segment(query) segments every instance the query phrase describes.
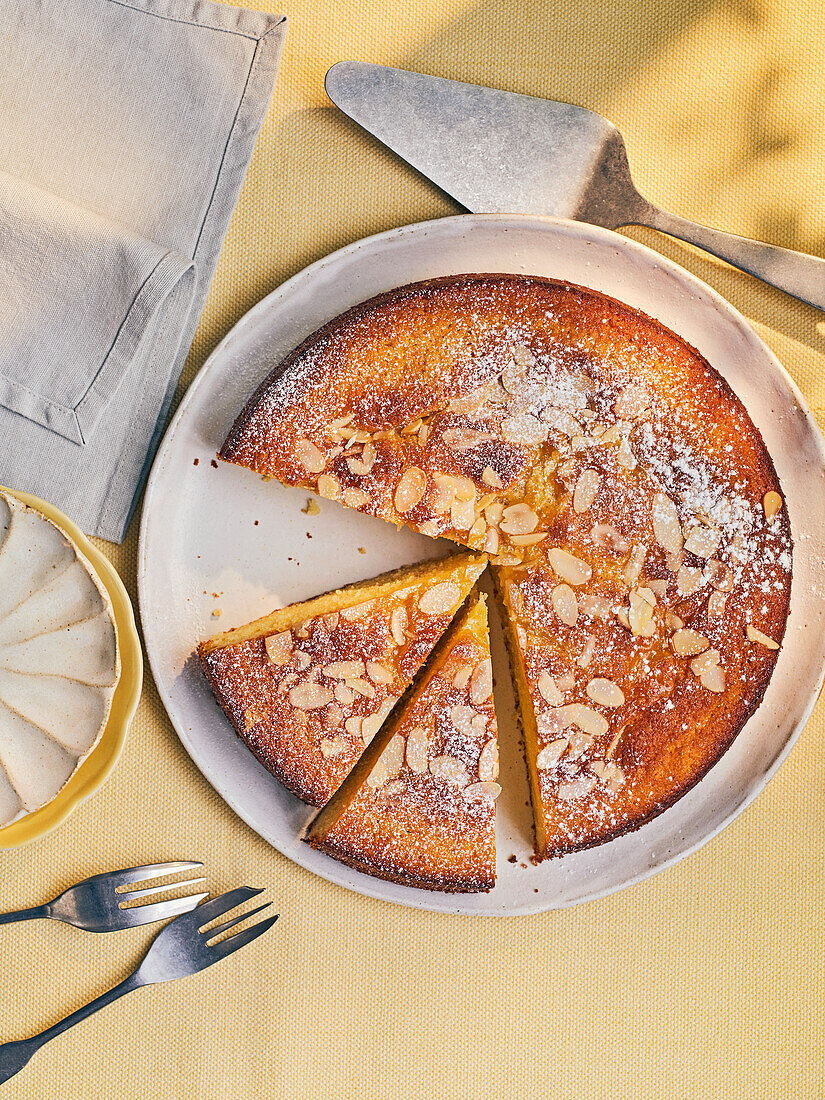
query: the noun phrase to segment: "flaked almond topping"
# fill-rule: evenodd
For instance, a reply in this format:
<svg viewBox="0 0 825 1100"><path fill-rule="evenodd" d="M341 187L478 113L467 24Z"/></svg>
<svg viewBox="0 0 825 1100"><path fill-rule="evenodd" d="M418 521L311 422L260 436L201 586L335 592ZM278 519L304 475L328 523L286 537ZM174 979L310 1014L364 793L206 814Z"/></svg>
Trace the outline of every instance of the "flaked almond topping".
<svg viewBox="0 0 825 1100"><path fill-rule="evenodd" d="M475 667L470 678L469 693L470 700L474 705L479 706L488 700L492 693L493 685L492 664L490 659L484 659Z"/></svg>
<svg viewBox="0 0 825 1100"><path fill-rule="evenodd" d="M571 627L575 626L578 619L579 609L574 590L567 584L563 583L556 586L553 590L551 597L552 606L556 615L562 623Z"/></svg>
<svg viewBox="0 0 825 1100"><path fill-rule="evenodd" d="M428 734L423 728L415 727L408 733L406 741L406 762L411 771L417 774L424 774L428 769Z"/></svg>
<svg viewBox="0 0 825 1100"><path fill-rule="evenodd" d="M555 707L560 706L563 702L563 696L555 681L545 669L540 674L538 680L538 689L541 695L550 705Z"/></svg>
<svg viewBox="0 0 825 1100"><path fill-rule="evenodd" d="M317 486L317 490L320 496L328 499L337 500L341 492L341 487L337 478L329 474L322 474L318 477Z"/></svg>
<svg viewBox="0 0 825 1100"><path fill-rule="evenodd" d="M713 587L719 591L727 593L731 592L734 586L735 580L733 572L721 562L711 559L706 562L704 574L710 581Z"/></svg>
<svg viewBox="0 0 825 1100"><path fill-rule="evenodd" d="M777 513L781 510L783 503L781 495L775 491L769 491L764 495L763 502L764 515L769 523Z"/></svg>
<svg viewBox="0 0 825 1100"><path fill-rule="evenodd" d="M463 787L468 786L470 778L468 770L464 763L456 758L449 755L442 755L432 759L429 764L430 773L454 786Z"/></svg>
<svg viewBox="0 0 825 1100"><path fill-rule="evenodd" d="M508 535L517 535L533 533L538 525L538 516L528 505L521 503L504 508L500 525L501 530Z"/></svg>
<svg viewBox="0 0 825 1100"><path fill-rule="evenodd" d="M622 435L616 455L617 460L620 465L629 470L634 470L637 465L637 461L630 445L629 440L626 435Z"/></svg>
<svg viewBox="0 0 825 1100"><path fill-rule="evenodd" d="M351 423L355 414L349 413L342 417L333 420L328 426L331 431L336 432L341 428Z"/></svg>
<svg viewBox="0 0 825 1100"><path fill-rule="evenodd" d="M622 439L622 433L619 424L613 424L606 429L600 434L599 441L599 445L606 445L616 443L620 443Z"/></svg>
<svg viewBox="0 0 825 1100"><path fill-rule="evenodd" d="M342 499L345 505L351 508L360 508L369 502L370 498L368 494L357 488L351 487L345 489L342 494Z"/></svg>
<svg viewBox="0 0 825 1100"><path fill-rule="evenodd" d="M639 591L635 590L629 594L629 608L627 616L630 630L634 636L645 637L653 637L656 632L656 621L654 615L654 608L650 601L642 596Z"/></svg>
<svg viewBox="0 0 825 1100"><path fill-rule="evenodd" d="M391 631L393 638L397 645L402 645L405 641L408 622L408 615L405 606L399 606L393 609L391 617Z"/></svg>
<svg viewBox="0 0 825 1100"><path fill-rule="evenodd" d="M341 680L346 680L352 677L364 676L364 662L360 660L346 660L344 661L332 662L323 668L323 674L329 678Z"/></svg>
<svg viewBox="0 0 825 1100"><path fill-rule="evenodd" d="M565 738L559 738L544 746L537 755L536 762L538 770L548 770L554 767L567 749L569 744Z"/></svg>
<svg viewBox="0 0 825 1100"><path fill-rule="evenodd" d="M727 600L727 595L723 592L713 591L708 599L707 614L709 619L715 619L720 617L723 613Z"/></svg>
<svg viewBox="0 0 825 1100"><path fill-rule="evenodd" d="M322 740L320 748L323 756L329 758L340 754L345 749L346 745L345 741L340 737L335 737Z"/></svg>
<svg viewBox="0 0 825 1100"><path fill-rule="evenodd" d="M510 535L509 540L515 546L527 546L534 545L545 540L547 536L547 531L543 531L525 535Z"/></svg>
<svg viewBox="0 0 825 1100"><path fill-rule="evenodd" d="M581 594L578 599L578 605L581 613L595 619L607 620L611 614L611 604L605 599L599 596L590 594Z"/></svg>
<svg viewBox="0 0 825 1100"><path fill-rule="evenodd" d="M619 766L611 761L595 761L590 764L590 769L607 788L612 793L616 793L625 782L625 774Z"/></svg>
<svg viewBox="0 0 825 1100"><path fill-rule="evenodd" d="M779 644L749 623L746 628L746 636L751 641L759 644L770 650L779 650Z"/></svg>
<svg viewBox="0 0 825 1100"><path fill-rule="evenodd" d="M622 706L626 700L624 694L618 685L606 678L594 678L589 681L586 690L588 697L595 703L599 705L612 708Z"/></svg>
<svg viewBox="0 0 825 1100"><path fill-rule="evenodd" d="M426 476L423 470L415 466L411 466L405 470L399 482L395 492L394 500L396 511L400 514L404 514L412 510L423 498L426 488Z"/></svg>
<svg viewBox="0 0 825 1100"><path fill-rule="evenodd" d="M478 516L469 531L469 534L475 539L480 539L481 537L486 535L487 526L483 516Z"/></svg>
<svg viewBox="0 0 825 1100"><path fill-rule="evenodd" d="M561 801L572 801L585 796L591 793L597 781L595 776L589 775L581 775L573 779L565 781L559 784L556 792L557 798Z"/></svg>
<svg viewBox="0 0 825 1100"><path fill-rule="evenodd" d="M700 675L699 680L705 688L715 693L720 693L724 691L725 687L725 679L724 672L720 665L715 665Z"/></svg>
<svg viewBox="0 0 825 1100"><path fill-rule="evenodd" d="M437 521L432 520L428 520L421 523L418 529L424 535L434 538L439 537L442 529Z"/></svg>
<svg viewBox="0 0 825 1100"><path fill-rule="evenodd" d="M590 565L566 551L554 547L547 552L548 561L555 572L565 581L574 586L586 583L592 577L592 569Z"/></svg>
<svg viewBox="0 0 825 1100"><path fill-rule="evenodd" d="M648 550L647 546L643 544L636 544L633 547L628 561L624 570L624 578L625 582L629 588L633 588L636 584L638 580L645 562Z"/></svg>
<svg viewBox="0 0 825 1100"><path fill-rule="evenodd" d="M456 674L453 681L455 687L462 691L466 687L470 679L473 670L472 666L468 665L460 669Z"/></svg>
<svg viewBox="0 0 825 1100"><path fill-rule="evenodd" d="M375 447L371 442L367 442L364 446L360 457L351 457L347 459L347 464L352 474L358 476L365 476L370 473L375 462L377 453Z"/></svg>
<svg viewBox="0 0 825 1100"><path fill-rule="evenodd" d="M311 659L308 653L302 651L298 651L294 655L293 662L294 667L301 671L305 671L311 665ZM308 630L301 634L301 628L298 629L298 637L305 638L308 636Z"/></svg>
<svg viewBox="0 0 825 1100"><path fill-rule="evenodd" d="M639 386L631 384L623 389L618 395L614 404L614 415L621 420L630 420L640 418L644 416L649 406L649 398L646 392Z"/></svg>
<svg viewBox="0 0 825 1100"><path fill-rule="evenodd" d="M674 652L679 656L693 656L704 652L710 645L708 639L698 632L689 628L683 628L675 632L670 640Z"/></svg>
<svg viewBox="0 0 825 1100"><path fill-rule="evenodd" d="M515 627L518 643L523 652L526 648L527 644L527 634L525 629L521 623L517 623Z"/></svg>
<svg viewBox="0 0 825 1100"><path fill-rule="evenodd" d="M608 731L608 722L603 716L593 709L582 704L573 703L556 709L555 716L562 724L562 728L567 726L574 725L591 737L601 737Z"/></svg>
<svg viewBox="0 0 825 1100"><path fill-rule="evenodd" d="M434 480L439 490L451 494L450 498L465 502L475 500L477 494L476 487L473 481L462 475L438 474L434 476Z"/></svg>
<svg viewBox="0 0 825 1100"><path fill-rule="evenodd" d="M499 546L499 535L497 529L491 526L487 528L486 539L484 545L485 552L492 554L497 553Z"/></svg>
<svg viewBox="0 0 825 1100"><path fill-rule="evenodd" d="M370 661L366 663L366 672L368 677L376 684L387 684L392 682L393 676L392 672L379 662Z"/></svg>
<svg viewBox="0 0 825 1100"><path fill-rule="evenodd" d="M288 630L274 635L269 636L264 639L264 644L269 661L276 666L281 666L287 663L292 654L294 644L291 633Z"/></svg>
<svg viewBox="0 0 825 1100"><path fill-rule="evenodd" d="M655 579L648 581L647 590L649 590L657 597L661 599L665 599L667 592L667 581L663 579ZM643 591L641 588L639 592Z"/></svg>
<svg viewBox="0 0 825 1100"><path fill-rule="evenodd" d="M596 499L601 483L601 476L595 469L587 468L582 471L578 479L573 497L573 508L576 513L581 514L588 511Z"/></svg>
<svg viewBox="0 0 825 1100"><path fill-rule="evenodd" d="M683 547L683 537L676 506L672 500L664 494L658 493L653 497L652 518L653 528L656 539L660 546L668 553L678 553Z"/></svg>
<svg viewBox="0 0 825 1100"><path fill-rule="evenodd" d="M457 530L469 530L473 525L475 521L475 510L473 501L463 501L456 498L453 501L450 508L450 517L453 528Z"/></svg>
<svg viewBox="0 0 825 1100"><path fill-rule="evenodd" d="M484 781L466 786L462 793L463 798L468 801L483 801L494 802L501 792L502 788L498 783L490 781Z"/></svg>
<svg viewBox="0 0 825 1100"><path fill-rule="evenodd" d="M665 613L665 620L668 627L672 632L680 629L684 626L684 621L677 615L668 609Z"/></svg>
<svg viewBox="0 0 825 1100"><path fill-rule="evenodd" d="M636 589L636 591L639 596L653 607L657 607L657 597L655 592L650 586L641 586Z"/></svg>
<svg viewBox="0 0 825 1100"><path fill-rule="evenodd" d="M604 523L594 525L590 533L591 540L598 546L609 546L618 553L626 553L630 548L630 544L613 525Z"/></svg>
<svg viewBox="0 0 825 1100"><path fill-rule="evenodd" d="M503 512L503 504L500 502L495 502L485 507L484 512L485 517L489 523L495 525L500 522Z"/></svg>
<svg viewBox="0 0 825 1100"><path fill-rule="evenodd" d="M347 718L344 723L345 730L351 735L360 738L362 733L362 723L363 719L359 716L354 715Z"/></svg>
<svg viewBox="0 0 825 1100"><path fill-rule="evenodd" d="M351 705L355 698L354 694L346 684L339 681L334 688L334 693L336 701L344 706Z"/></svg>
<svg viewBox="0 0 825 1100"><path fill-rule="evenodd" d="M327 630L330 632L334 631L338 625L340 616L338 611L322 616L321 621Z"/></svg>
<svg viewBox="0 0 825 1100"><path fill-rule="evenodd" d="M586 668L590 665L595 654L596 643L594 637L589 636L582 651L576 660L576 664L582 668Z"/></svg>
<svg viewBox="0 0 825 1100"><path fill-rule="evenodd" d="M704 652L690 661L691 670L698 676L720 663L720 652L716 649L708 649Z"/></svg>
<svg viewBox="0 0 825 1100"><path fill-rule="evenodd" d="M355 692L365 697L370 699L375 697L375 688L372 683L365 679L360 677L345 680L346 686Z"/></svg>
<svg viewBox="0 0 825 1100"><path fill-rule="evenodd" d="M482 472L481 479L485 484L493 488L498 489L503 488L503 482L501 478L498 474L490 465L484 467Z"/></svg>
<svg viewBox="0 0 825 1100"><path fill-rule="evenodd" d="M692 595L698 590L702 583L702 572L700 568L683 565L678 571L676 578L677 593L681 597L686 597Z"/></svg>
<svg viewBox="0 0 825 1100"><path fill-rule="evenodd" d="M479 756L478 767L479 778L483 781L491 781L498 778L499 770L499 758L498 747L496 739L491 739L484 745Z"/></svg>
<svg viewBox="0 0 825 1100"><path fill-rule="evenodd" d="M388 713L395 701L394 698L386 701L380 710L374 714L366 717L362 720L361 727L361 735L364 745L368 745L377 733Z"/></svg>
<svg viewBox="0 0 825 1100"><path fill-rule="evenodd" d="M469 737L473 736L473 723L477 715L473 707L461 704L451 708L450 713L450 718L453 725L458 732L463 735Z"/></svg>
<svg viewBox="0 0 825 1100"><path fill-rule="evenodd" d="M418 607L426 615L439 615L449 612L458 602L460 595L459 585L453 581L444 581L435 585L422 594L418 601Z"/></svg>
<svg viewBox="0 0 825 1100"><path fill-rule="evenodd" d="M420 417L401 427L401 434L406 435L410 435L418 433L423 423L422 419Z"/></svg>
<svg viewBox="0 0 825 1100"><path fill-rule="evenodd" d="M327 705L333 698L333 692L322 685L314 683L302 683L294 686L289 693L289 702L298 710L315 710Z"/></svg>
<svg viewBox="0 0 825 1100"><path fill-rule="evenodd" d="M719 531L709 527L697 526L690 531L685 539L684 546L685 551L701 558L710 558L715 552L721 540L721 535Z"/></svg>
<svg viewBox="0 0 825 1100"><path fill-rule="evenodd" d="M490 433L468 428L457 428L444 431L443 440L447 448L460 453L465 452L494 439Z"/></svg>
<svg viewBox="0 0 825 1100"><path fill-rule="evenodd" d="M296 455L301 464L309 473L320 474L324 469L326 462L324 454L315 444L308 440L304 439L299 439L296 444Z"/></svg>
<svg viewBox="0 0 825 1100"><path fill-rule="evenodd" d="M573 691L575 685L575 676L571 671L560 675L556 676L556 682L561 692Z"/></svg>

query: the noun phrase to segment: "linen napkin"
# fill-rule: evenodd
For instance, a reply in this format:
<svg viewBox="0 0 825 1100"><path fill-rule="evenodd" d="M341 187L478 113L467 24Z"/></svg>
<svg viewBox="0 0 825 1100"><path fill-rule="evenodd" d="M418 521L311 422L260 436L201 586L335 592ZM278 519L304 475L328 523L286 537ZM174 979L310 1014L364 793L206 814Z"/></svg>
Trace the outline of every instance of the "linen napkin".
<svg viewBox="0 0 825 1100"><path fill-rule="evenodd" d="M197 0L0 0L0 438L0 483L44 497L71 515L88 533L121 540L161 433L203 305L221 244L272 94L285 28L283 17Z"/></svg>

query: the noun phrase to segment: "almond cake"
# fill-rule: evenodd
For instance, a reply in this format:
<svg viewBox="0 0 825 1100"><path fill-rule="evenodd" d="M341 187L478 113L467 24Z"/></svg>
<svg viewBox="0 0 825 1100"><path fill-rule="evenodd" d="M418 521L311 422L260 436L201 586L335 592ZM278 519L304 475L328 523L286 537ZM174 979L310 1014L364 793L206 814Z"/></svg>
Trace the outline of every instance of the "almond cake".
<svg viewBox="0 0 825 1100"><path fill-rule="evenodd" d="M405 697L338 792L311 824L306 840L313 847L361 871L377 877L420 888L450 892L478 892L492 889L496 875L495 836L495 800L498 794L498 747L486 606L483 596L476 596L448 630L409 695Z"/></svg>
<svg viewBox="0 0 825 1100"><path fill-rule="evenodd" d="M529 275L462 275L403 287L357 306L312 335L266 378L242 410L221 451L221 458L433 537L443 536L491 556L517 685L532 794L538 860L598 843L640 826L687 792L723 754L763 697L782 641L790 600L792 545L787 513L774 466L742 403L700 353L657 321L593 290Z"/></svg>
<svg viewBox="0 0 825 1100"><path fill-rule="evenodd" d="M274 775L302 800L317 807L325 804L361 755L460 607L485 567L486 556L467 552L399 570L281 609L250 624L220 634L199 646L199 654L212 688L242 740Z"/></svg>

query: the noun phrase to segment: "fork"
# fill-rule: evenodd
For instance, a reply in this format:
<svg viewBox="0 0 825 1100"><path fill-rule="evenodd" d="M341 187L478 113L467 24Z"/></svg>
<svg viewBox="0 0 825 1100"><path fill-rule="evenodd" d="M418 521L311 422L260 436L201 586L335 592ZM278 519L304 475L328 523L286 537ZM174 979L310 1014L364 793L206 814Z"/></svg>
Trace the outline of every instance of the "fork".
<svg viewBox="0 0 825 1100"><path fill-rule="evenodd" d="M39 906L9 913L0 913L0 924L40 918L52 918L92 932L114 931L139 926L186 913L208 896L206 892L124 908L124 903L155 897L163 892L204 882L204 878L193 878L138 890L126 890L134 883L203 867L201 862L169 862L98 874L68 889L52 901Z"/></svg>
<svg viewBox="0 0 825 1100"><path fill-rule="evenodd" d="M253 941L269 929L277 919L277 914L261 921L216 943L211 941L234 926L269 907L272 903L267 903L205 930L204 926L263 892L260 888L240 887L203 904L166 925L155 938L140 965L124 981L38 1035L0 1045L0 1085L17 1074L44 1044L127 993L144 986L177 979L199 972Z"/></svg>

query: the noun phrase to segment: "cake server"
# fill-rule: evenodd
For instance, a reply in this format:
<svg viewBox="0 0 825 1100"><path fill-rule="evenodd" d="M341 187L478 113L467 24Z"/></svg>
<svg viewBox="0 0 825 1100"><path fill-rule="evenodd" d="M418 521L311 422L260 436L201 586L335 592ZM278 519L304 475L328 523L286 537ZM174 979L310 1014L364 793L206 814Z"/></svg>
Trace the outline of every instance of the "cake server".
<svg viewBox="0 0 825 1100"><path fill-rule="evenodd" d="M138 867L95 875L68 889L55 899L42 905L8 913L0 913L0 924L42 918L56 919L88 931L105 932L140 926L179 915L193 909L207 896L207 892L193 893L186 896L164 899L160 895L205 882L203 877L165 883L138 890L130 889L137 883L201 868L201 862L172 862Z"/></svg>
<svg viewBox="0 0 825 1100"><path fill-rule="evenodd" d="M264 891L247 887L240 887L203 904L166 925L155 938L139 966L123 981L97 998L36 1036L0 1045L0 1085L17 1074L43 1045L122 996L144 986L170 981L197 973L253 941L269 929L278 918L274 915L216 942L216 938L235 926L269 907L271 903L267 903L209 928L204 927Z"/></svg>
<svg viewBox="0 0 825 1100"><path fill-rule="evenodd" d="M705 227L666 212L643 198L632 183L624 141L616 127L602 116L578 106L366 63L343 61L328 70L325 85L329 97L344 112L473 213L541 213L614 229L629 225L646 225L699 247L799 299L825 310L825 260Z"/></svg>

